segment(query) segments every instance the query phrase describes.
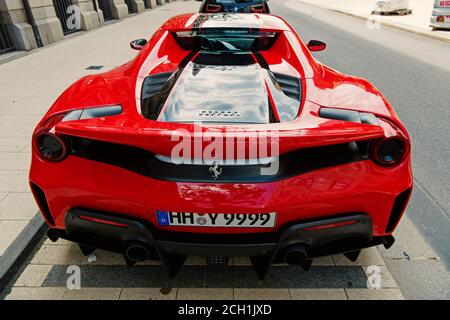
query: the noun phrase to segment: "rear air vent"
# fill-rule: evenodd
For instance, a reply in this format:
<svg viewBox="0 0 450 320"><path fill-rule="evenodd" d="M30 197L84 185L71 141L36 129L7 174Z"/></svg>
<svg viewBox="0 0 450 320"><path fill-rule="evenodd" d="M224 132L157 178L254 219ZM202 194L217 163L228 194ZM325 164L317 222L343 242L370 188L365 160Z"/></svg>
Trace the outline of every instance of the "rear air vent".
<svg viewBox="0 0 450 320"><path fill-rule="evenodd" d="M406 205L411 193L411 189L407 189L398 195L394 202L394 203L388 223L386 229L386 233L391 233L394 229L398 223L399 220L406 206Z"/></svg>
<svg viewBox="0 0 450 320"><path fill-rule="evenodd" d="M169 72L161 73L149 76L144 81L142 89L141 98L141 106L142 114L146 119L156 120L161 110L173 87L178 77L182 70L182 68L173 73Z"/></svg>
<svg viewBox="0 0 450 320"><path fill-rule="evenodd" d="M153 75L150 76L145 79L144 82L142 90L142 99L148 98L154 95L159 92L170 77L172 74L172 72L164 72L166 73L161 73Z"/></svg>
<svg viewBox="0 0 450 320"><path fill-rule="evenodd" d="M345 121L358 123L375 125L380 126L379 122L375 115L370 113L360 112L352 110L334 108L322 107L319 112L319 116L323 118L330 119Z"/></svg>
<svg viewBox="0 0 450 320"><path fill-rule="evenodd" d="M273 73L277 81L280 85L284 93L291 98L296 100L301 101L301 84L299 79L298 78L279 73Z"/></svg>
<svg viewBox="0 0 450 320"><path fill-rule="evenodd" d="M45 194L42 189L35 184L34 183L30 183L31 188L34 195L44 216L49 224L54 227L54 221L50 212Z"/></svg>

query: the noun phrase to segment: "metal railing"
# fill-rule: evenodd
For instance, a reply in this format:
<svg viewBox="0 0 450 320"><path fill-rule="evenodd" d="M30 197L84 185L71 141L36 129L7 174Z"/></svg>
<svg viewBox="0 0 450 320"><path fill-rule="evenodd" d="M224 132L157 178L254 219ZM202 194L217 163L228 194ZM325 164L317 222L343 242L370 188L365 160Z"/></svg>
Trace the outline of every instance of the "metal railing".
<svg viewBox="0 0 450 320"><path fill-rule="evenodd" d="M15 50L14 46L12 43L5 25L4 24L0 22L0 54L3 54Z"/></svg>
<svg viewBox="0 0 450 320"><path fill-rule="evenodd" d="M109 0L98 0L98 5L100 9L103 13L104 20L107 21L111 20L113 19L111 7ZM95 4L95 0L93 0L94 2Z"/></svg>
<svg viewBox="0 0 450 320"><path fill-rule="evenodd" d="M72 5L71 0L53 0L53 2L57 17L59 18L63 31L64 35L70 34L78 31L80 30L69 26L69 19L71 15L71 14L67 13L67 8Z"/></svg>

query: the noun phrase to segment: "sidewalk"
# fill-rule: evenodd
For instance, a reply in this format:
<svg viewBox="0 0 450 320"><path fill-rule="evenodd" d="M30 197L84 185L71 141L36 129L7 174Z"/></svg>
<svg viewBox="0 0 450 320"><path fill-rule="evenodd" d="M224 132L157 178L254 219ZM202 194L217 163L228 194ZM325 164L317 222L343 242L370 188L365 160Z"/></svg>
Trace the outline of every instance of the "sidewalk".
<svg viewBox="0 0 450 320"><path fill-rule="evenodd" d="M412 9L412 14L403 16L395 15L370 15L376 2L376 0L298 0L298 1L309 4L358 17L367 19L371 16L375 21L379 22L383 25L393 27L433 38L450 42L450 31L432 31L432 28L429 26L430 22L431 13L433 9L434 0L409 0L410 5L410 9Z"/></svg>
<svg viewBox="0 0 450 320"><path fill-rule="evenodd" d="M197 11L200 3L193 1L177 1L166 5L103 27L96 30L75 35L53 45L34 50L29 54L18 59L0 65L0 234L0 280L33 236L43 224L43 220L38 213L38 208L30 192L28 184L28 171L30 163L31 135L36 124L64 89L81 77L96 72L85 68L92 66L103 66L98 72L104 72L129 60L137 53L128 47L130 41L140 38L149 38L164 21L177 14Z"/></svg>

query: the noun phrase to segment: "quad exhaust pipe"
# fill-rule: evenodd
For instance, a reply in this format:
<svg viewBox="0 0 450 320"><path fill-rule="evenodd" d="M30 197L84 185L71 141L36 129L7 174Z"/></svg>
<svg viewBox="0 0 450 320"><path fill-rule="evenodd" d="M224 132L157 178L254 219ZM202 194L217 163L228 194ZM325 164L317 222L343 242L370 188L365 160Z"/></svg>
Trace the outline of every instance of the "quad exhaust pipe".
<svg viewBox="0 0 450 320"><path fill-rule="evenodd" d="M150 257L150 253L148 249L145 245L138 243L134 243L129 245L126 249L125 254L125 259L128 261L135 263L144 261L149 259Z"/></svg>
<svg viewBox="0 0 450 320"><path fill-rule="evenodd" d="M284 262L289 265L294 266L302 266L307 260L308 255L307 254L306 247L303 245L295 245L287 250L284 255Z"/></svg>

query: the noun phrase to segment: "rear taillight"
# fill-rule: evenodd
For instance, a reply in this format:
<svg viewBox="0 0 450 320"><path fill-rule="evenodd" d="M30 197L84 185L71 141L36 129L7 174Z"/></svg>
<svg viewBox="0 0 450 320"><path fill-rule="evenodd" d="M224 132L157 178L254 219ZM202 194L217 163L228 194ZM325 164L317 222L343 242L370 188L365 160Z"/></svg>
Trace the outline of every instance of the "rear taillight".
<svg viewBox="0 0 450 320"><path fill-rule="evenodd" d="M64 137L60 136L55 133L55 126L64 118L65 114L60 114L50 118L41 125L35 132L33 138L33 145L34 149L37 153L41 159L48 161L54 162L61 161L67 156L69 148L68 147L68 143Z"/></svg>
<svg viewBox="0 0 450 320"><path fill-rule="evenodd" d="M410 144L407 139L400 135L398 135L384 138L372 142L371 149L371 157L374 162L381 166L392 166L396 165L400 163L406 158L409 153L410 149Z"/></svg>
<svg viewBox="0 0 450 320"><path fill-rule="evenodd" d="M250 7L250 11L253 13L265 13L266 9L265 11L265 6L262 4L258 5L254 5Z"/></svg>
<svg viewBox="0 0 450 320"><path fill-rule="evenodd" d="M207 4L206 8L206 12L209 13L217 13L221 11L222 10L222 6L220 5Z"/></svg>

